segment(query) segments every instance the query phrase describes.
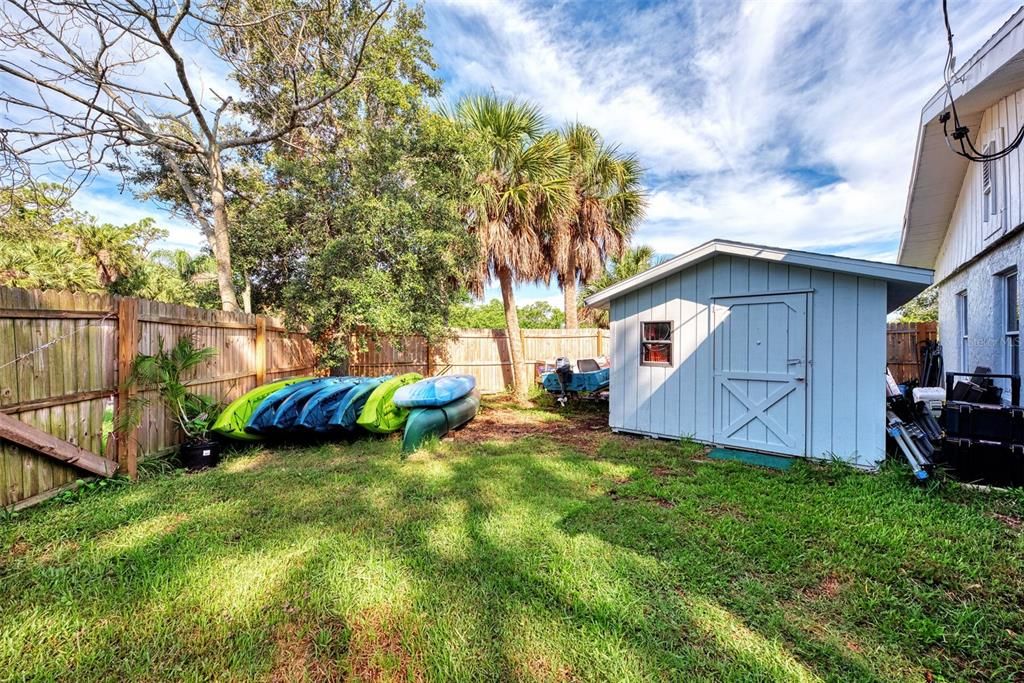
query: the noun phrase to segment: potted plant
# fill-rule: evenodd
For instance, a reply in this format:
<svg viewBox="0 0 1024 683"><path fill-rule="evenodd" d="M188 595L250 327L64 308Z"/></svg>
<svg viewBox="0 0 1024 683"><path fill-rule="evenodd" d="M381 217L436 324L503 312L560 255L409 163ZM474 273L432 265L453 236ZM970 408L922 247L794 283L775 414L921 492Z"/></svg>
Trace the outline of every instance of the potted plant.
<svg viewBox="0 0 1024 683"><path fill-rule="evenodd" d="M173 347L165 350L163 339L158 339L158 351L152 355L141 354L134 360L128 382L156 391L166 406L174 422L186 437L177 456L181 464L192 471L214 466L220 461L221 445L210 437L210 430L220 411L220 405L213 397L190 392L182 378L185 373L215 356L217 351L211 347L198 348L192 336L181 336ZM122 430L137 427L141 419L141 409L150 402L144 397L136 396L126 412Z"/></svg>

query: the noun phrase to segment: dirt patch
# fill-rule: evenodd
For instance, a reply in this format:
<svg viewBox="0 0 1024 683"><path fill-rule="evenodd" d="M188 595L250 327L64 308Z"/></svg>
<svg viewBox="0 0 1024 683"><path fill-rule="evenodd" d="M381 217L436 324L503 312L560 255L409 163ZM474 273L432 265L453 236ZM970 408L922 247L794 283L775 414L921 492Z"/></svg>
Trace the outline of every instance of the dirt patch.
<svg viewBox="0 0 1024 683"><path fill-rule="evenodd" d="M274 663L269 679L275 683L289 683L293 681L308 681L325 682L342 681L344 677L334 661L328 657L318 656L313 639L313 633L331 625L318 624L312 627L299 623L286 623L279 626L275 631L273 639L275 652ZM342 627L338 624L334 624L340 634Z"/></svg>
<svg viewBox="0 0 1024 683"><path fill-rule="evenodd" d="M676 475L676 471L672 468L661 466L655 466L651 468L651 472L655 477L659 478L663 478Z"/></svg>
<svg viewBox="0 0 1024 683"><path fill-rule="evenodd" d="M830 573L816 585L808 588L803 591L804 596L812 600L821 599L833 599L839 595L843 588L843 581L836 575Z"/></svg>
<svg viewBox="0 0 1024 683"><path fill-rule="evenodd" d="M1020 531L1024 526L1024 520L1013 516L996 513L991 513L994 518L1002 523L1007 527L1015 531Z"/></svg>
<svg viewBox="0 0 1024 683"><path fill-rule="evenodd" d="M704 507L704 514L716 517L730 517L743 522L749 521L749 519L742 509L735 505L730 503L718 503Z"/></svg>
<svg viewBox="0 0 1024 683"><path fill-rule="evenodd" d="M351 620L351 631L348 662L351 678L363 681L425 681L424 667L421 654L410 649L403 636L398 618L390 608L380 607L364 610Z"/></svg>
<svg viewBox="0 0 1024 683"><path fill-rule="evenodd" d="M8 557L15 558L21 557L27 554L30 548L29 544L23 540L18 540L11 546L8 552Z"/></svg>
<svg viewBox="0 0 1024 683"><path fill-rule="evenodd" d="M604 440L612 436L607 424L607 416L599 413L566 414L564 420L558 415L505 408L500 405L488 408L455 434L454 439L470 443L482 443L487 442L510 443L525 437L537 436L547 438L563 446L577 450L591 456L596 455Z"/></svg>
<svg viewBox="0 0 1024 683"><path fill-rule="evenodd" d="M556 682L558 683L569 682L578 680L570 668L566 665L556 665L544 658L537 657L531 660L524 665L527 680Z"/></svg>

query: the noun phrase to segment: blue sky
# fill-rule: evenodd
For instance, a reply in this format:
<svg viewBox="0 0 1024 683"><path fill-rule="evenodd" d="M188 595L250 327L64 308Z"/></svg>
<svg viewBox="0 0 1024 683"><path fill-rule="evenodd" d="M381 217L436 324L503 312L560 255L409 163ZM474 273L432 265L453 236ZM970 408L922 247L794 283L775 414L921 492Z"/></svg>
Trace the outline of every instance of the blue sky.
<svg viewBox="0 0 1024 683"><path fill-rule="evenodd" d="M607 139L636 154L645 168L651 206L634 242L651 244L661 254L676 254L714 236L882 260L895 259L921 106L939 88L945 52L940 0L921 2L681 2L627 1L538 3L515 0L427 1L427 26L447 101L471 92L490 91L532 100L548 114L552 127L576 119L599 128ZM171 233L170 243L196 249L202 239L194 228L100 180L78 195L79 207L113 223L153 214ZM1018 7L1015 3L950 0L958 59L962 62ZM519 291L521 301L561 300L554 287L524 286Z"/></svg>

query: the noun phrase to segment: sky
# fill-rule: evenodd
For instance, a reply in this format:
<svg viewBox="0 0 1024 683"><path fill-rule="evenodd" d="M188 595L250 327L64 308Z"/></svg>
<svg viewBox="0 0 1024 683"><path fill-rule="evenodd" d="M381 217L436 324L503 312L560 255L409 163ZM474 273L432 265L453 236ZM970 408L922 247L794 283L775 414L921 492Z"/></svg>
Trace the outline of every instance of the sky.
<svg viewBox="0 0 1024 683"><path fill-rule="evenodd" d="M516 0L426 0L426 20L445 100L485 91L529 100L545 111L553 128L577 120L598 128L607 140L636 155L644 168L650 206L633 242L652 245L659 254L673 255L715 237L885 261L895 261L921 108L940 85L946 46L940 1L900 2L881 0L798 2L671 2L615 0L545 3ZM79 193L77 205L106 221L120 223L151 214L170 231L169 245L197 249L202 239L190 225L100 179ZM959 62L965 61L1019 6L1009 1L950 0L949 7ZM561 298L554 287L529 285L518 288L520 304L545 299L560 306Z"/></svg>

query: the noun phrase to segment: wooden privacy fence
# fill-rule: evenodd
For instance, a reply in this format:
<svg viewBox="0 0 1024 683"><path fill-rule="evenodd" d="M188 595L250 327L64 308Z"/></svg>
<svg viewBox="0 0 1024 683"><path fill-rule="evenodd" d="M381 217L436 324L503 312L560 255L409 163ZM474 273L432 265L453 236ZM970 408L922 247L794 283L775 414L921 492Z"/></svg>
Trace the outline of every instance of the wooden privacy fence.
<svg viewBox="0 0 1024 683"><path fill-rule="evenodd" d="M919 375L919 347L921 342L928 340L938 341L937 322L923 322L907 323L899 322L887 324L887 364L896 381L901 383L913 379L917 379Z"/></svg>
<svg viewBox="0 0 1024 683"><path fill-rule="evenodd" d="M454 329L450 340L432 346L423 337L414 336L397 339L374 339L368 336L365 343L360 343L361 335L353 335L348 370L349 374L371 376L409 372L418 372L425 375L460 374L474 375L481 393L496 393L504 390L513 382L507 331L502 329ZM550 329L522 329L525 364L531 369L541 362L564 356L574 359L595 357L610 353L609 330L590 328L574 330Z"/></svg>
<svg viewBox="0 0 1024 683"><path fill-rule="evenodd" d="M0 288L0 411L81 448L116 461L121 472L134 476L138 457L172 450L182 438L153 390L128 388L123 383L137 354L154 354L162 338L167 347L183 335L191 335L199 347L210 346L218 351L211 360L190 372L187 382L192 389L227 403L262 382L312 372L315 362L311 344L304 334L288 332L280 321L250 314L206 310L145 300L102 295ZM83 471L0 438L0 507L23 507L51 496L84 475ZM136 390L151 401L143 411L140 427L129 434L112 436L102 448L104 413L107 406L122 405Z"/></svg>

